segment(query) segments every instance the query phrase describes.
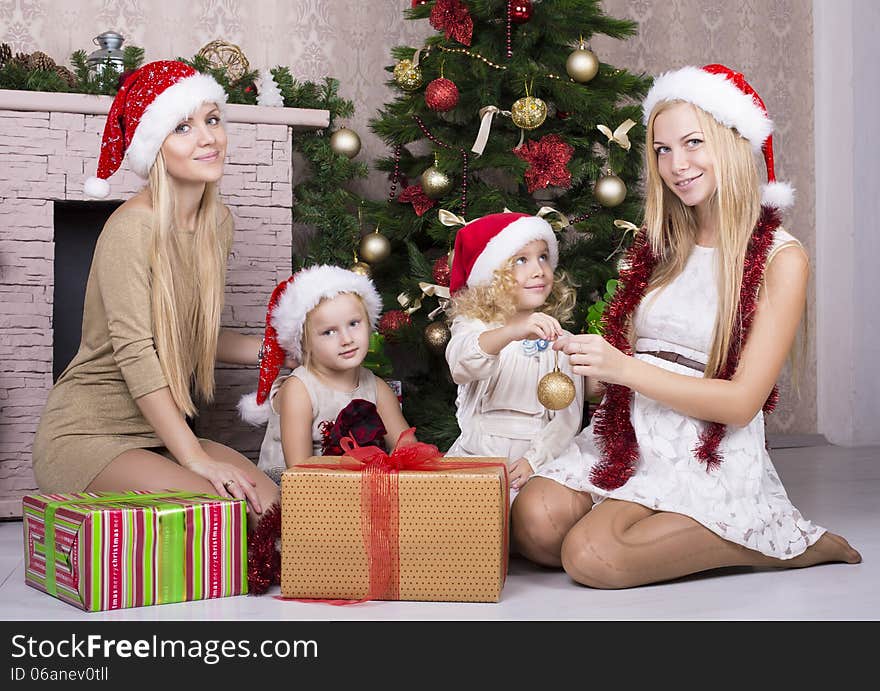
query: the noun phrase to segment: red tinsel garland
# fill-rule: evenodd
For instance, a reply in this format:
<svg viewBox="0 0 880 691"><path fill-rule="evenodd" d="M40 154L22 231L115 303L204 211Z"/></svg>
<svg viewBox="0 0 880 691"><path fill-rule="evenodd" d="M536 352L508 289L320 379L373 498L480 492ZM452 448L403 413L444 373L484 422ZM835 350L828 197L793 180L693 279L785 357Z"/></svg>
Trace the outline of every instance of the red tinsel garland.
<svg viewBox="0 0 880 691"><path fill-rule="evenodd" d="M633 475L639 456L638 442L631 420L632 389L619 385L608 385L603 400L594 417L593 429L602 453L601 459L591 470L590 479L595 486L608 490L620 487ZM750 239L746 254L737 315L728 353L716 378L729 380L735 372L757 308L757 298L775 231L780 223L779 212L770 207L764 207ZM625 267L620 273L620 284L603 317L604 337L613 346L627 355L633 355L627 334L630 320L644 295L657 262L644 228L636 237L628 252ZM723 461L718 448L726 432L726 425L710 421L701 435L699 445L694 451L695 457L711 471ZM762 408L766 414L772 411L778 399L778 391L775 386Z"/></svg>
<svg viewBox="0 0 880 691"><path fill-rule="evenodd" d="M266 510L255 529L248 536L248 566L247 573L249 593L255 595L264 594L272 584L280 584L281 564L281 556L276 546L277 541L281 535L281 510L280 505L276 503Z"/></svg>

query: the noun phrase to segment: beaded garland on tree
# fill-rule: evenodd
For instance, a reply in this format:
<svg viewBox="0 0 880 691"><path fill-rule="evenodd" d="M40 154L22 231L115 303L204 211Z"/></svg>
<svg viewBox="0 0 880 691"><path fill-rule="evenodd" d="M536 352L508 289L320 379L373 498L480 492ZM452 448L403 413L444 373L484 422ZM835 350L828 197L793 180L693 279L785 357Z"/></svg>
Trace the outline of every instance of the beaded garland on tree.
<svg viewBox="0 0 880 691"><path fill-rule="evenodd" d="M615 489L625 484L634 473L639 456L639 448L630 415L633 392L626 386L609 384L594 420L594 433L601 451L601 460L591 469L590 480L595 486L607 490ZM716 378L730 380L735 372L756 311L758 291L763 280L767 257L780 221L779 211L765 205L747 247L738 306L729 349ZM632 351L628 337L628 328L635 311L644 296L658 259L652 251L646 233L643 229L637 235L627 254L625 266L620 273L620 284L602 319L605 337L609 344L631 357ZM718 447L726 432L726 425L710 421L700 436L700 441L694 452L696 459L705 465L708 472L723 462ZM778 400L778 388L774 387L761 409L766 413L772 412Z"/></svg>

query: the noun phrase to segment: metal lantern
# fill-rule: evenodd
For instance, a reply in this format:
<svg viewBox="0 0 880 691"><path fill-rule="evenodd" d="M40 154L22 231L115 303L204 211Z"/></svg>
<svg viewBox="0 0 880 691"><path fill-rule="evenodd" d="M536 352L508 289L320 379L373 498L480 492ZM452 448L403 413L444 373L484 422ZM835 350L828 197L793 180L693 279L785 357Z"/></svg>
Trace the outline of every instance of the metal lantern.
<svg viewBox="0 0 880 691"><path fill-rule="evenodd" d="M123 70L124 61L123 58L124 52L120 49L125 39L121 34L111 31L107 31L93 38L93 42L100 47L89 55L87 59L87 63L92 70L99 74L103 72L108 63L120 74Z"/></svg>

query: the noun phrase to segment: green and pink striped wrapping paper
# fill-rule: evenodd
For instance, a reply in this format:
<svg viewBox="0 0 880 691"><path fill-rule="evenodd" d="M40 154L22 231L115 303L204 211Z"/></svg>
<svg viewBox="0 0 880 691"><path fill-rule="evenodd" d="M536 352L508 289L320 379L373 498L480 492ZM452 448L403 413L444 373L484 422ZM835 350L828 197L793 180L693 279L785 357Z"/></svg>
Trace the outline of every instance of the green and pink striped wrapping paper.
<svg viewBox="0 0 880 691"><path fill-rule="evenodd" d="M122 493L96 492L92 493L28 495L22 498L26 583L85 610L94 611L230 596L247 593L246 502L190 492L153 492L135 491ZM54 551L54 559L46 560L49 551Z"/></svg>

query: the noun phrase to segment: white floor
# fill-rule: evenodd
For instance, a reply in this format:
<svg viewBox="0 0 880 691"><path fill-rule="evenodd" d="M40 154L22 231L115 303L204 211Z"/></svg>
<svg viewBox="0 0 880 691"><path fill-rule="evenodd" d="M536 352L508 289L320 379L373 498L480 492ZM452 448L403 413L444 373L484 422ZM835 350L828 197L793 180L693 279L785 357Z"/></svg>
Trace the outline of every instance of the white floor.
<svg viewBox="0 0 880 691"><path fill-rule="evenodd" d="M860 565L832 564L797 570L724 569L663 584L622 591L599 591L579 586L560 571L545 570L518 559L511 560L508 579L499 604L479 604L407 602L372 602L346 607L278 601L269 595L247 596L87 614L24 584L21 521L0 522L0 620L152 621L157 620L685 620L880 620L880 473L880 447L847 448L827 446L774 449L772 456L792 501L807 518L847 538L864 558Z"/></svg>

